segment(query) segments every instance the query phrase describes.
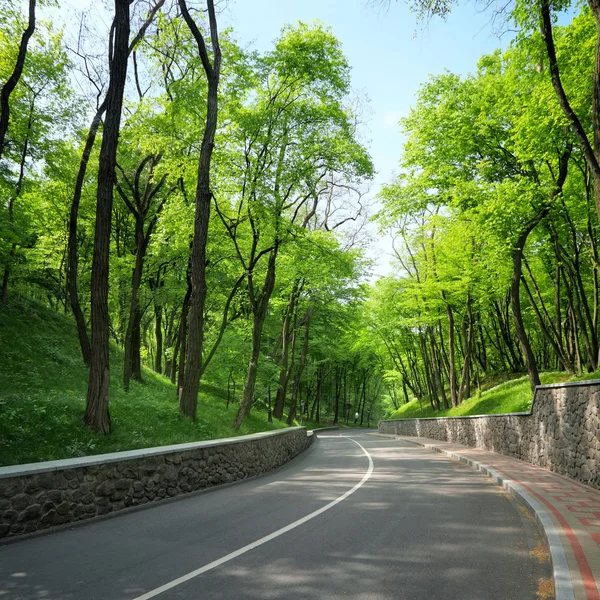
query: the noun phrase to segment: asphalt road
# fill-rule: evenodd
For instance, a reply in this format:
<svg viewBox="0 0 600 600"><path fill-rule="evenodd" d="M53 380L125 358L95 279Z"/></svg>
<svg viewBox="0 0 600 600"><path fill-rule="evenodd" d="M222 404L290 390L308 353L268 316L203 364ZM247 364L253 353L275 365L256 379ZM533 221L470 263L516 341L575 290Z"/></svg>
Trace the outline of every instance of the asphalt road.
<svg viewBox="0 0 600 600"><path fill-rule="evenodd" d="M550 564L541 564L530 552L543 539L531 515L485 476L459 463L419 447L356 430L324 433L307 452L275 472L259 478L41 536L0 546L0 599L129 600L239 600L353 599L358 600L535 600L540 578L551 578Z"/></svg>

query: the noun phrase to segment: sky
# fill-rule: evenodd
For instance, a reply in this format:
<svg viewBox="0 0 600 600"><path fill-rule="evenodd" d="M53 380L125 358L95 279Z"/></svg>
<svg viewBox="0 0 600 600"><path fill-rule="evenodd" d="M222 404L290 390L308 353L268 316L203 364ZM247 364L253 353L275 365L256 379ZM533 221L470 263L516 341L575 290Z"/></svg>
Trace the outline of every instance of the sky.
<svg viewBox="0 0 600 600"><path fill-rule="evenodd" d="M463 3L454 10L446 22L436 18L423 28L404 2L392 0L386 10L367 0L232 0L220 16L220 27L231 27L238 42L251 45L261 51L269 50L284 25L302 21L309 24L318 19L331 27L352 67L352 86L359 94L368 96L367 122L364 133L377 173L370 194L375 196L382 184L392 181L401 158L403 141L398 123L400 118L407 115L416 102L416 92L429 76L448 71L463 74L475 71L479 57L499 47L506 47L510 37L509 33L499 38L498 29L491 21L491 14L477 9L475 2ZM372 279L390 272L391 241L378 235L374 224L371 230L375 239L369 252L375 263Z"/></svg>

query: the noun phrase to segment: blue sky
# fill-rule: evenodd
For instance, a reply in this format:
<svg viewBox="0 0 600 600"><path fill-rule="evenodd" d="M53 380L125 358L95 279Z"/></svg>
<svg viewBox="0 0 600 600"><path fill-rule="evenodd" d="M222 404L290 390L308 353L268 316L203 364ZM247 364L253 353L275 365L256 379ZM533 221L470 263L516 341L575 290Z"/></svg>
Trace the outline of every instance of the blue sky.
<svg viewBox="0 0 600 600"><path fill-rule="evenodd" d="M329 25L340 41L352 67L352 88L370 98L365 139L369 141L370 152L378 174L371 192L376 193L382 184L392 179L401 156L402 144L398 120L409 112L420 84L426 81L429 75L441 73L445 69L457 73L473 72L480 56L508 43L509 35L499 38L496 29L490 21L491 14L478 11L473 2L457 7L446 22L436 19L423 28L417 24L416 16L409 11L405 3L392 1L387 11L364 0L238 0L229 3L220 19L220 27L231 26L239 43L251 44L258 50L267 51L278 36L283 25L301 20L309 23L317 19ZM372 256L378 258L374 275L387 273L387 261L379 255L391 252L391 246L382 240L373 247Z"/></svg>

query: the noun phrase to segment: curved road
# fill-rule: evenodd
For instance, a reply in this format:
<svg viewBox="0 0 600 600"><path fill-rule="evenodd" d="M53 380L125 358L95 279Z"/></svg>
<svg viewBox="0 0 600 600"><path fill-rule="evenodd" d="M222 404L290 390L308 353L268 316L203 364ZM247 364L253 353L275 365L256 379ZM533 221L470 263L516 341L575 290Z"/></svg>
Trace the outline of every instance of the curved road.
<svg viewBox="0 0 600 600"><path fill-rule="evenodd" d="M279 470L256 479L194 495L0 547L0 599L99 600L217 600L340 599L368 600L481 600L536 599L539 579L552 577L549 564L542 564L530 553L542 538L531 515L485 476L460 463L400 441L379 437L360 430L323 432L308 451Z"/></svg>

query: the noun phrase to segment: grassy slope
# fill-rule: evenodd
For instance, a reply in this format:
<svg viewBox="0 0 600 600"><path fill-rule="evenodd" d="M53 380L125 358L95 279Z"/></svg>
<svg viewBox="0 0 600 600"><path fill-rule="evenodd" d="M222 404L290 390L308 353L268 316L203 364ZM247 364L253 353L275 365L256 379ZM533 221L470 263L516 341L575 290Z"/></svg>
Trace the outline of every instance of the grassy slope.
<svg viewBox="0 0 600 600"><path fill-rule="evenodd" d="M522 376L500 384L483 391L480 397L475 396L464 402L458 407L438 412L433 410L428 402L423 401L421 407L416 399L402 406L388 418L392 419L433 417L444 416L458 416L492 414L515 412L525 412L529 410L533 399L528 377ZM550 384L572 380L599 379L599 373L594 373L575 378L570 378L564 373L541 373L542 384Z"/></svg>
<svg viewBox="0 0 600 600"><path fill-rule="evenodd" d="M109 436L98 435L82 426L87 384L87 370L81 360L74 326L70 318L54 312L31 300L15 297L7 308L0 308L0 465L24 463L234 436L231 426L238 406L231 405L227 411L225 400L213 386L209 393L200 393L197 422L192 422L180 416L174 387L167 379L148 370L144 371L144 384L133 382L128 395L122 389L122 351L111 347L111 400L110 407L113 431ZM266 414L254 411L241 427L239 435L284 427L280 422L268 425Z"/></svg>

